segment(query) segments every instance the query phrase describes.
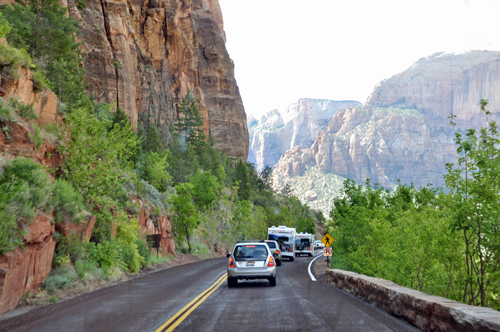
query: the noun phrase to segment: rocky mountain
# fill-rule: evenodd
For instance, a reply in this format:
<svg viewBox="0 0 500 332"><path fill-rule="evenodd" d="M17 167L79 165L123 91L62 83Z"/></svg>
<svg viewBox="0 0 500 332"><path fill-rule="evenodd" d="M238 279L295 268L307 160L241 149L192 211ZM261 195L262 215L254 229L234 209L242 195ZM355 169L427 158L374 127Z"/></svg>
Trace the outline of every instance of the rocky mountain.
<svg viewBox="0 0 500 332"><path fill-rule="evenodd" d="M252 117L248 121L250 140L250 148L248 161L254 163L257 169L261 171L264 167L275 165L286 151L296 146L303 148L307 148L311 146L318 135L326 131L330 117L340 110L353 107L362 107L361 103L354 101L337 101L303 98L283 109L270 111L263 116L258 121Z"/></svg>
<svg viewBox="0 0 500 332"><path fill-rule="evenodd" d="M134 0L124 1L86 0L83 7L80 1L68 0L69 14L80 23L81 36L86 57L87 79L90 91L98 102L114 103L125 111L135 126L141 118L145 126L155 122L165 144L170 136L168 127L177 115L176 105L190 89L195 97L201 115L204 121L204 132L216 137L220 148L230 156L246 159L248 154L248 134L245 111L234 76L234 66L225 47L225 34L223 28L222 14L218 0L168 0L164 1L148 0L144 1Z"/></svg>
<svg viewBox="0 0 500 332"><path fill-rule="evenodd" d="M438 53L419 60L405 71L381 82L375 88L363 107L356 107L338 111L329 118L327 129L315 137L314 143L309 147L297 146L284 153L275 167L274 176L275 189L279 189L288 183L297 189L295 193L303 201L309 201L310 205L326 212L330 209L331 199L341 178L349 178L363 184L369 177L372 183L378 183L385 187L393 187L399 179L406 184L442 186L446 163L456 161L456 148L453 141L454 132L447 118L453 112L457 117L457 129L463 129L485 125L485 121L478 104L480 99L488 99L492 118L498 120L500 116L500 52L484 51L472 51L464 54L450 54ZM331 174L338 176L335 180L325 181Z"/></svg>

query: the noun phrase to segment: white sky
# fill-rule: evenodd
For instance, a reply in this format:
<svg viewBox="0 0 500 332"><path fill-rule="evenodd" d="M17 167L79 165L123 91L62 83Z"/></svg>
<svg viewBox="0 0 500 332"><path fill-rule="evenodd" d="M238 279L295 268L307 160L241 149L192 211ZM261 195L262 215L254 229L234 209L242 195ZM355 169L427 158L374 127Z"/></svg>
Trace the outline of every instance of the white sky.
<svg viewBox="0 0 500 332"><path fill-rule="evenodd" d="M388 78L404 70L420 58L440 51L451 52L462 52L469 49L483 49L500 50L500 0L219 0L222 10L229 54L235 63L235 74L247 114L252 114L257 118L270 110L284 107L302 98L311 98L337 100L356 100L364 103L376 84L384 78Z"/></svg>

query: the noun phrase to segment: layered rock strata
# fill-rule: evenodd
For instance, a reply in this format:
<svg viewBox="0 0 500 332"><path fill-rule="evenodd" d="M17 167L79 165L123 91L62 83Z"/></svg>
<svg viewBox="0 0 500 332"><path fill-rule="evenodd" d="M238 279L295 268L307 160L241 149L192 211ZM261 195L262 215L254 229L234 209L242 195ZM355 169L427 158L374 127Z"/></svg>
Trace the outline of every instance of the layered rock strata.
<svg viewBox="0 0 500 332"><path fill-rule="evenodd" d="M370 303L374 303L378 306L398 316L403 317L423 331L450 332L483 331L487 332L500 331L500 312L488 308L471 306L444 298L422 293L418 291L403 287L389 281L352 272L335 269L331 269L326 271L326 278L329 283Z"/></svg>
<svg viewBox="0 0 500 332"><path fill-rule="evenodd" d="M219 148L225 151L229 156L246 159L248 154L248 132L245 112L234 75L233 63L226 50L222 14L218 0L115 1L97 0L87 0L85 8L78 9L75 0L69 0L69 14L80 23L81 36L86 54L87 81L91 92L97 101L114 103L125 111L135 127L140 116L146 126L154 122L165 144L171 137L168 128L177 116L176 106L188 90L192 91L204 122L204 131L217 139Z"/></svg>
<svg viewBox="0 0 500 332"><path fill-rule="evenodd" d="M284 154L276 166L275 172L276 178L291 177L301 174L309 167L317 167L323 172L336 174L363 183L370 177L372 183L378 183L385 187L394 187L399 179L405 184L444 186L445 163L456 162L456 147L454 143L455 132L447 117L452 113L456 115L457 131L486 125L486 119L479 108L479 99L489 99L488 109L492 111L491 120L498 120L500 116L500 96L497 92L500 85L500 52L482 51L472 51L464 54L445 54L439 53L419 60L407 70L377 85L367 102L362 108L349 108L335 113L329 120L327 129L316 137L314 143L308 148L303 147L291 149ZM277 190L285 184L283 180L274 184Z"/></svg>
<svg viewBox="0 0 500 332"><path fill-rule="evenodd" d="M258 120L251 118L249 120L250 148L248 161L254 163L257 169L261 170L267 166L271 166L275 165L286 151L295 147L308 148L313 144L316 137L327 130L330 117L340 110L355 107L362 107L361 103L354 101L336 101L305 98L287 106L286 108L278 110L273 110L267 113Z"/></svg>

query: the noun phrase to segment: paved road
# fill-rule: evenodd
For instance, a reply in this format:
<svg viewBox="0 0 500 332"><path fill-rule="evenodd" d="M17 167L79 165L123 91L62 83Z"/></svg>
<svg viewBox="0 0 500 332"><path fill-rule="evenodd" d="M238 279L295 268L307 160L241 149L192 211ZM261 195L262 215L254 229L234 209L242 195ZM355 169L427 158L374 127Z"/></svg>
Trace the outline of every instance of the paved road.
<svg viewBox="0 0 500 332"><path fill-rule="evenodd" d="M174 329L176 331L380 331L420 331L404 321L394 317L379 309L318 280L312 281L306 269L312 257L297 257L294 262L284 260L282 266L278 267L277 287L270 287L268 281L239 282L237 287L229 289L225 281ZM18 328L9 330L14 332L29 331L51 332L62 331L68 332L113 331L155 331L190 302L207 289L226 272L226 258L219 258L175 267L126 282L86 296L79 303L68 305L59 304L58 310ZM325 264L322 258L318 258L319 263Z"/></svg>

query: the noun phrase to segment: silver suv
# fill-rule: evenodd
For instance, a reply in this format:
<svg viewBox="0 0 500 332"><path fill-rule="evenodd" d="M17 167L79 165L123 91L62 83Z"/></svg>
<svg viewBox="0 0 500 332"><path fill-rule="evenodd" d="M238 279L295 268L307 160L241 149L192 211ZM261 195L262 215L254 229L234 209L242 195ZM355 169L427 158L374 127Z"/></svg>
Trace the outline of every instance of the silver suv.
<svg viewBox="0 0 500 332"><path fill-rule="evenodd" d="M277 267L282 265L282 257L281 248L277 241L273 240L265 240L261 242L265 242L268 246L272 253L275 259Z"/></svg>
<svg viewBox="0 0 500 332"><path fill-rule="evenodd" d="M276 286L276 267L275 260L267 244L263 242L255 241L256 242L237 243L231 253L227 254L228 260L227 266L228 282L228 287L235 287L239 279L268 279L270 283L270 286Z"/></svg>

